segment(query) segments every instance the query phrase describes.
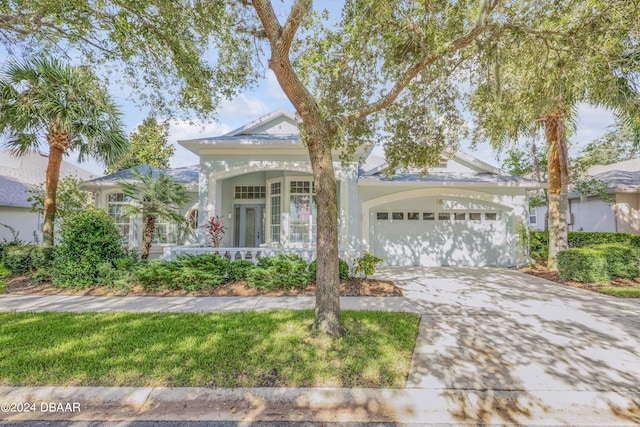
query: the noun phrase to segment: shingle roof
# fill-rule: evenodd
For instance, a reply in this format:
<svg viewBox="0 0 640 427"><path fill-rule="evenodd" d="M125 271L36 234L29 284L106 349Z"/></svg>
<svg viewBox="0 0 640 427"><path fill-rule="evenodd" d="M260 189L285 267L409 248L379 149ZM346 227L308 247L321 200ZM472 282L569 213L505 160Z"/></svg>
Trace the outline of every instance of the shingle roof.
<svg viewBox="0 0 640 427"><path fill-rule="evenodd" d="M408 183L412 182L433 183L484 183L530 185L537 188L542 184L540 182L515 176L484 173L464 173L442 172L430 173L426 175L422 175L418 173L395 174L390 177L378 174L366 177L361 177L360 180L368 181L389 182L399 182Z"/></svg>
<svg viewBox="0 0 640 427"><path fill-rule="evenodd" d="M636 158L607 165L599 165L591 167L588 171L589 175L596 179L605 182L609 190L624 189L640 189L640 158Z"/></svg>
<svg viewBox="0 0 640 427"><path fill-rule="evenodd" d="M116 172L109 175L86 181L81 185L86 188L103 186L116 185L118 181L135 179L133 172L135 170L141 173L151 168L153 177L157 177L161 170L160 168L155 167L148 165L140 165L135 167ZM197 184L199 177L199 165L193 165L184 167L169 169L166 171L168 175L176 179L178 182L186 184Z"/></svg>
<svg viewBox="0 0 640 427"><path fill-rule="evenodd" d="M29 196L28 191L29 187L23 183L8 177L0 176L0 206L27 207L31 207L31 203L26 200Z"/></svg>
<svg viewBox="0 0 640 427"><path fill-rule="evenodd" d="M4 176L21 182L30 186L37 185L45 181L48 158L47 154L37 151L31 151L20 156L16 156L9 150L0 150L0 176ZM94 178L98 175L65 161L62 161L60 171L60 177L64 177L70 175L75 175L79 178L85 180Z"/></svg>

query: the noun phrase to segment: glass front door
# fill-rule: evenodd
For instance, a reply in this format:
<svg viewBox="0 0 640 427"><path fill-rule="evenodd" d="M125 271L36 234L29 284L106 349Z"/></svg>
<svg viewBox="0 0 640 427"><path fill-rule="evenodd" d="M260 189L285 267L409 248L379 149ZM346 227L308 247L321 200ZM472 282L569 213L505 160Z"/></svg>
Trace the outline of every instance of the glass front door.
<svg viewBox="0 0 640 427"><path fill-rule="evenodd" d="M243 205L235 205L235 234L234 239L236 247L258 247L262 244L263 238L263 215L264 205Z"/></svg>

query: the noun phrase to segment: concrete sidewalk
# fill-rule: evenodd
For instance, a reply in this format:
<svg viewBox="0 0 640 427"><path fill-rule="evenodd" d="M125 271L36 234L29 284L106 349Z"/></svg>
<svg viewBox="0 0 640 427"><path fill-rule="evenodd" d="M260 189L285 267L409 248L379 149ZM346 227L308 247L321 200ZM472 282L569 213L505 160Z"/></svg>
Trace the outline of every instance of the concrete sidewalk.
<svg viewBox="0 0 640 427"><path fill-rule="evenodd" d="M254 388L235 389L175 388L0 387L0 402L36 403L35 412L20 413L0 412L0 420L209 421L249 422L253 421L378 422L461 425L640 425L640 305L638 301L618 299L549 282L506 269L440 268L381 269L381 278L392 279L404 290L405 297L379 298L341 298L342 308L411 311L422 316L406 389L397 390L377 389L322 389ZM108 297L0 295L0 310L131 311L226 311L313 307L314 297ZM79 404L80 411L74 411L73 403Z"/></svg>

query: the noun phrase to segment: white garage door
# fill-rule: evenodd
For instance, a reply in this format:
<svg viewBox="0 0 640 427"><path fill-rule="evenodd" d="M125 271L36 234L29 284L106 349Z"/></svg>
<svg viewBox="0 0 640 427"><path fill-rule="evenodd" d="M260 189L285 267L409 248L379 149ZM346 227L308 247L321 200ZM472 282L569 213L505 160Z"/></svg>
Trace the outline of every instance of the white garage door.
<svg viewBox="0 0 640 427"><path fill-rule="evenodd" d="M514 264L514 234L508 214L494 206L472 206L467 209L460 209L461 203L453 204L459 209L447 209L446 203L425 203L438 206L419 209L396 204L391 207L381 207L372 209L371 218L373 225L370 238L374 254L383 257L386 265L406 266L410 265L433 266L509 266Z"/></svg>

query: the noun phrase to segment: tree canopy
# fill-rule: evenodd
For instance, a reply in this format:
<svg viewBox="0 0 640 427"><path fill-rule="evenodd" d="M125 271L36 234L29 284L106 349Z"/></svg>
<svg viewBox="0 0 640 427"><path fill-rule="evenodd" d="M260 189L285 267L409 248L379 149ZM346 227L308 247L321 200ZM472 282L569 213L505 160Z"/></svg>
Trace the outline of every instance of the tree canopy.
<svg viewBox="0 0 640 427"><path fill-rule="evenodd" d="M129 136L129 147L127 153L108 164L104 174L110 174L122 170L145 164L163 169L168 169L170 160L176 150L168 141L168 134L169 124L167 121L159 123L154 116L145 118Z"/></svg>

